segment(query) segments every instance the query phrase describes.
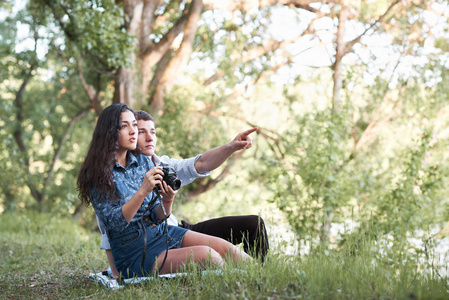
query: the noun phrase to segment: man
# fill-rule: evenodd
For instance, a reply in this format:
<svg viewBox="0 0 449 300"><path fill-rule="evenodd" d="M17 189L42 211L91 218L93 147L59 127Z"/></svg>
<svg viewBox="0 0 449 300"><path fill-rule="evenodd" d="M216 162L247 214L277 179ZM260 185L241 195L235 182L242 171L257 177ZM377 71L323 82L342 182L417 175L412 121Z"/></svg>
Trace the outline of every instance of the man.
<svg viewBox="0 0 449 300"><path fill-rule="evenodd" d="M156 131L154 120L151 115L143 111L136 111L135 116L137 120L138 133L137 152L151 157L155 165L174 168L178 177L182 182L182 186L187 185L197 178L210 175L210 172L220 166L235 152L239 150L249 149L252 145L252 141L249 135L258 129L252 128L239 134L230 142L219 147L208 150L204 154L194 157L186 159L173 159L166 156L158 157L155 153L157 141ZM207 220L199 223L192 225L183 220L179 225L176 217L172 214L168 219L168 225L178 226L198 232L222 238L229 241L235 245L243 242L244 251L254 256L259 257L263 261L268 250L269 246L266 230L263 219L255 215L235 216L231 216ZM102 233L102 240L101 249L105 249L112 272L114 278L117 278L118 274L114 262L108 239L106 234L100 226Z"/></svg>

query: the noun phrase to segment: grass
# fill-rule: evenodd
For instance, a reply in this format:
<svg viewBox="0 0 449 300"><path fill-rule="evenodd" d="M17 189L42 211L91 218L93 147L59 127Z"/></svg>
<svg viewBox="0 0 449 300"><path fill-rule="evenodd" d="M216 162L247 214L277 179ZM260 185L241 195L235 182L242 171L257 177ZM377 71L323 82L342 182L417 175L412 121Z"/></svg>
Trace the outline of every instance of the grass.
<svg viewBox="0 0 449 300"><path fill-rule="evenodd" d="M105 298L114 299L310 299L449 299L447 279L440 277L433 272L424 271L422 266L415 263L410 259L401 258L402 263L385 263L375 258L370 241L365 241L356 254L350 251L318 251L312 255L292 257L282 254L282 249L272 250L266 263L252 262L246 265L226 266L222 275L211 274L203 275L196 274L188 277L146 282L139 285L129 285L124 288L113 291L95 284L87 275L92 272L98 272L107 268L107 259L99 247L100 237L98 233L86 231L69 218L54 217L47 214L1 214L0 222L0 298L5 299L95 299Z"/></svg>

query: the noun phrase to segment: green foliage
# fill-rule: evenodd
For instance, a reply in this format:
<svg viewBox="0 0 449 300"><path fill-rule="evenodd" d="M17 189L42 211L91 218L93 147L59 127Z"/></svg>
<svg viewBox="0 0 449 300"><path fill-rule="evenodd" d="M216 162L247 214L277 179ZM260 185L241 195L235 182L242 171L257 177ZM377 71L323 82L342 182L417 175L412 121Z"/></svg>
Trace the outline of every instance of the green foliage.
<svg viewBox="0 0 449 300"><path fill-rule="evenodd" d="M434 95L445 91L441 86L426 90L421 83L412 79L407 84L392 90L387 81L379 77L372 86L363 86L356 75L358 71L354 69L346 77L348 88L345 92L347 99L345 106L336 113L325 107L320 109L318 105L306 106L301 94L308 93L302 87L285 89L286 103L292 108L279 142L283 151L282 160L267 152L260 158L265 167L258 172L273 195L272 201L287 217L288 221L301 241L310 241L312 248L322 243L332 242L335 236L331 237L330 226L347 224L348 220L364 228L369 224L376 224L376 229L382 234L391 234L398 246L397 251L401 252L412 246L407 241L407 236L413 236L418 229L429 230L430 225L443 221L441 212L446 204L445 197L441 194L445 189L443 183L447 174L446 167L441 166L441 151L446 143L439 145L434 126L440 122L434 122L432 118L443 111L447 104L444 100L437 100ZM383 111L391 117L387 120L383 116Z"/></svg>
<svg viewBox="0 0 449 300"><path fill-rule="evenodd" d="M277 162L268 159L265 172L270 172L269 177L270 189L274 191L274 196L273 200L286 215L290 223L298 235L304 238L306 234L314 236L319 235L323 232L325 226L328 222L340 220L344 215L344 208L348 206L358 188L364 185L364 178L357 178L357 174L350 164L351 145L343 142L341 136L350 129L348 125L341 116L333 116L329 110L312 115L308 113L294 121L297 125L291 127L283 136L283 144L288 155L283 161Z"/></svg>
<svg viewBox="0 0 449 300"><path fill-rule="evenodd" d="M402 229L406 228L411 231L421 228L427 228L432 219L428 219L423 213L429 211L429 206L433 205L431 201L431 192L441 181L437 164L430 164L426 163L426 157L430 149L429 143L431 135L427 132L423 132L418 142L410 149L406 149L404 165L403 170L394 186L381 200L378 206L378 211L374 218L378 223L384 225L379 227L394 236ZM392 214L396 217L391 218Z"/></svg>
<svg viewBox="0 0 449 300"><path fill-rule="evenodd" d="M13 98L4 99L5 106L2 113L7 121L1 129L4 139L2 155L5 162L4 171L1 176L3 184L1 188L6 209L17 209L21 207L33 207L43 210L51 210L55 208L59 211L66 213L71 210L73 205L77 202L74 195L76 173L81 159L80 151L86 149L77 147L77 140L71 140L71 121L81 113L87 110L84 106L83 99L79 97L80 85L69 84L73 79L74 74L67 73L58 58L49 56L48 59L55 63L54 72L61 76L45 79L37 75L36 80L31 79L21 100L22 104L20 111L24 120L20 123L18 119L19 108L15 107ZM43 198L32 201L28 188L23 189L30 184L36 186L42 193ZM21 135L21 139L24 144L25 150L20 149L14 136L14 132L19 128ZM91 127L83 122L77 129L86 130L85 134L91 131ZM13 95L16 85L8 85ZM14 83L20 84L19 77ZM43 89L42 82L46 82ZM78 134L84 135L81 130Z"/></svg>
<svg viewBox="0 0 449 300"><path fill-rule="evenodd" d="M159 150L158 152L177 157L184 158L191 157L210 149L211 145L221 145L226 140L214 133L223 131L222 123L212 120L202 113L197 111L195 107L195 101L189 100L195 97L193 94L194 90L182 90L178 95L175 91L172 98L166 99L166 105L163 116L157 120ZM206 130L195 130L201 128Z"/></svg>
<svg viewBox="0 0 449 300"><path fill-rule="evenodd" d="M4 54L0 60L2 77L9 78L0 83L2 92L0 96L2 103L0 130L3 142L0 149L0 156L5 170L0 176L0 204L3 210L18 210L26 208L35 208L42 211L55 211L62 214L73 213L75 207L78 203L74 184L83 153L87 147L86 135L91 135L96 116L84 117L89 110L87 98L78 76L78 63L73 59L74 49L70 47L70 43L62 45L62 33L50 26L51 18L45 6L35 2L29 2L27 8L14 15L7 17L1 28L5 38L0 40L0 50ZM99 66L94 57L90 56L84 65L87 70L83 75L89 80L94 80L98 88L108 84L108 74L101 76L86 66ZM16 28L18 26L28 26L29 30L36 33L31 47L18 38ZM102 27L105 31L109 27L109 38L113 38L111 24L118 26L123 20L119 18L120 8L111 9L111 23ZM93 9L93 3L84 3L96 12L82 17L98 19L95 13L102 14L102 9ZM109 42L102 32L92 29L102 42ZM41 46L48 41L46 55L42 58ZM39 193L30 197L31 186ZM121 59L126 56L122 50L118 55ZM100 5L115 5L112 1ZM21 85L26 88L19 94ZM19 139L24 147L19 147ZM25 47L21 52L15 50ZM99 45L105 52L105 46ZM105 96L110 96L106 90ZM103 57L108 56L102 52Z"/></svg>
<svg viewBox="0 0 449 300"><path fill-rule="evenodd" d="M270 9L261 9L257 11L247 12L236 12L232 15L208 12L204 15L197 32L194 48L199 50L193 55L204 61L212 61L223 78L224 80L214 81L214 86L219 92L232 89L237 85L247 84L250 78L256 78L265 71L271 68L268 57L271 53L265 55L259 56L252 54L253 50L259 48L263 48L263 37L269 37L267 31L270 13ZM246 59L251 56L254 59Z"/></svg>
<svg viewBox="0 0 449 300"><path fill-rule="evenodd" d="M124 22L125 18L123 8L116 4L114 0L91 1L46 1L36 0L30 2L30 10L38 10L43 14L53 15L63 31L69 45L75 46L90 57L97 67L108 70L117 69L122 66L130 66L130 54L134 48L134 39L124 28Z"/></svg>

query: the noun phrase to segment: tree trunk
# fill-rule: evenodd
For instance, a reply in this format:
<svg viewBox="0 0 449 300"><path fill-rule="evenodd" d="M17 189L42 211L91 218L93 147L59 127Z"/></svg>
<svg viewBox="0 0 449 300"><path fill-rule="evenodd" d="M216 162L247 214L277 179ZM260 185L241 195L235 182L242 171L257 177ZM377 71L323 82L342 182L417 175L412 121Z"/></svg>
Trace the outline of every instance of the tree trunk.
<svg viewBox="0 0 449 300"><path fill-rule="evenodd" d="M24 163L27 170L27 175L26 183L30 190L32 196L38 203L42 203L43 196L34 183L29 169L30 163L30 159L27 153L27 147L23 139L23 134L22 127L24 119L23 114L23 107L22 102L23 94L28 83L32 76L32 74L35 68L35 64L31 64L29 69L16 95L15 99L14 104L16 108L16 114L17 122L16 127L13 133L13 136L18 146L20 152L24 154Z"/></svg>
<svg viewBox="0 0 449 300"><path fill-rule="evenodd" d="M345 54L345 47L344 36L347 17L349 9L347 5L347 0L343 0L341 3L342 6L339 15L339 21L336 40L336 50L335 61L333 67L334 74L333 75L333 89L332 108L333 112L339 111L340 106L340 101L342 85L342 70L343 66L342 64L342 60Z"/></svg>
<svg viewBox="0 0 449 300"><path fill-rule="evenodd" d="M164 105L164 97L170 93L173 87L176 76L182 66L186 64L193 50L193 43L197 29L197 24L200 18L202 7L202 0L193 0L189 10L186 24L184 30L184 36L181 45L167 67L167 68L158 83L153 94L150 99L149 104L152 109L152 113L156 115L162 112Z"/></svg>
<svg viewBox="0 0 449 300"><path fill-rule="evenodd" d="M133 69L129 69L122 66L117 72L115 78L115 85L113 101L115 103L123 103L131 107L134 107L135 101L133 91L134 86L133 81L134 73Z"/></svg>
<svg viewBox="0 0 449 300"><path fill-rule="evenodd" d="M118 69L115 75L113 103L124 103L131 107L135 106L134 85L135 75L134 66L136 63L136 54L132 53L130 60L131 60L130 68L124 67L123 66ZM128 18L128 22L124 23L128 32L134 35L139 36L140 29L142 28L142 20L144 4L141 0L129 0L124 2L124 10L125 14ZM135 43L135 47L139 48L140 38Z"/></svg>

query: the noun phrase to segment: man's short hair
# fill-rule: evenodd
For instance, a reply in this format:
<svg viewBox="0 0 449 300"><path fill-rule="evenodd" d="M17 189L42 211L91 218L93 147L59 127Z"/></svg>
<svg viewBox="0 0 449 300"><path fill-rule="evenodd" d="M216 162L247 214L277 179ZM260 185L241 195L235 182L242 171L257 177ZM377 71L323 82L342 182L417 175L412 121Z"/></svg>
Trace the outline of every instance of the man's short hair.
<svg viewBox="0 0 449 300"><path fill-rule="evenodd" d="M140 110L134 112L136 120L139 121L139 120L150 121L154 121L154 118L148 113L144 111Z"/></svg>

